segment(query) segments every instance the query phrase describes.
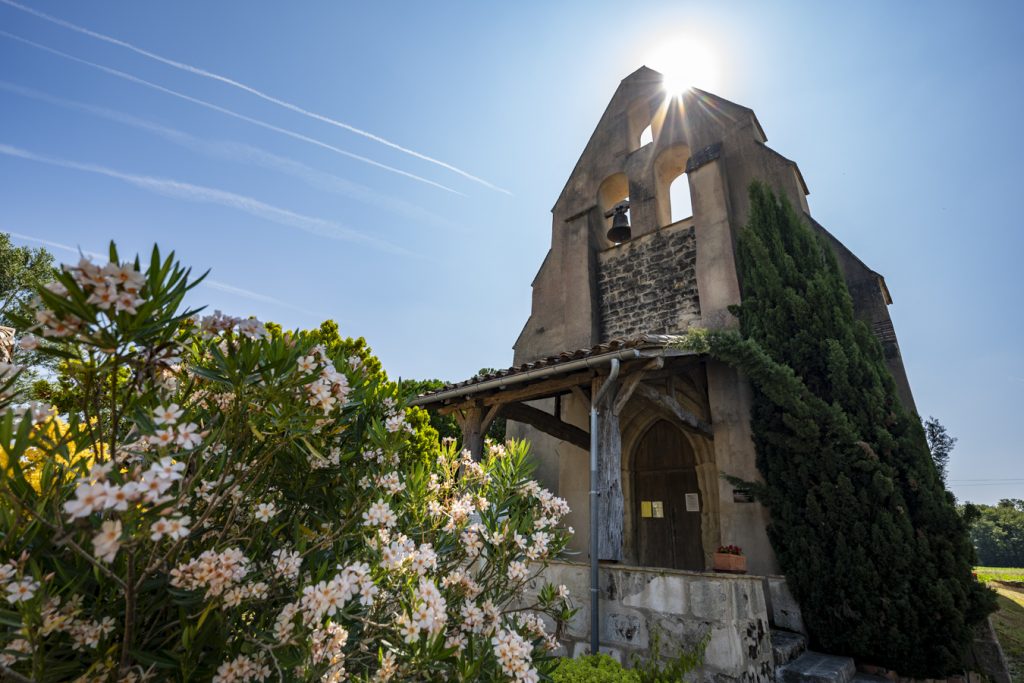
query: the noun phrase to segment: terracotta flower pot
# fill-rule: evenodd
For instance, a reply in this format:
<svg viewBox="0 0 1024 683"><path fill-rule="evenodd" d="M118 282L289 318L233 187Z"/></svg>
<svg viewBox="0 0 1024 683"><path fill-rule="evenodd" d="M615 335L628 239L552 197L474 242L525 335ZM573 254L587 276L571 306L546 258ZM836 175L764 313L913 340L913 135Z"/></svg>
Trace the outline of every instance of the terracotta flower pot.
<svg viewBox="0 0 1024 683"><path fill-rule="evenodd" d="M745 574L747 570L747 560L746 556L716 552L713 556L713 565L714 571L719 572L741 574Z"/></svg>

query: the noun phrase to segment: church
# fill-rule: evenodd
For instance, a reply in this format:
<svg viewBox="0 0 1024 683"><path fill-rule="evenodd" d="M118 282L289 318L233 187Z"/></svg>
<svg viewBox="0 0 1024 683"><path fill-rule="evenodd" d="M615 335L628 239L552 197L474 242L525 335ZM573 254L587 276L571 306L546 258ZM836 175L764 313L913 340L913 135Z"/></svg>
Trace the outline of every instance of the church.
<svg viewBox="0 0 1024 683"><path fill-rule="evenodd" d="M713 359L677 348L673 343L691 328L722 329L738 325L729 307L742 302L734 248L749 213L748 187L759 180L790 202L834 250L859 315L878 336L905 407L915 409L888 308L892 300L883 277L859 259L809 214L807 185L796 163L768 146L764 131L752 110L695 88L678 94L666 91L661 74L644 67L622 80L552 209L551 246L532 284L532 312L514 344L513 367L490 375L478 376L416 399L413 404L455 416L463 432L465 446L479 456L488 427L497 416L508 418L508 436L530 441L540 483L570 502L574 560L551 568L557 579L591 598L568 631L580 647L597 642L611 653L643 650L658 629L685 638L688 630L711 629L706 664L724 680L772 680L772 630L803 631L798 608L790 597L767 535L768 511L724 478L759 479L750 429L751 388L735 369ZM714 574L713 557L718 547L739 545L747 562L747 574Z"/></svg>

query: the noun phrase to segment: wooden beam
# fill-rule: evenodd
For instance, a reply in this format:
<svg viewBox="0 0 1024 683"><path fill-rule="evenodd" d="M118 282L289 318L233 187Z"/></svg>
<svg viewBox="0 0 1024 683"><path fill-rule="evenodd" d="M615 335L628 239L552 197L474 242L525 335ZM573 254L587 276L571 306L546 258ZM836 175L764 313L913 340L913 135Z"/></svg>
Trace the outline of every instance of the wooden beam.
<svg viewBox="0 0 1024 683"><path fill-rule="evenodd" d="M589 450L590 444L589 434L576 426L567 423L540 409L521 403L507 403L500 406L500 414L508 419L529 425L560 440L568 442L584 450Z"/></svg>
<svg viewBox="0 0 1024 683"><path fill-rule="evenodd" d="M713 431L710 425L696 417L693 413L687 410L673 397L660 392L649 386L641 384L636 391L645 398L667 410L685 426L706 436L713 437Z"/></svg>
<svg viewBox="0 0 1024 683"><path fill-rule="evenodd" d="M628 375L626 379L618 391L612 407L612 411L615 416L619 416L622 410L632 395L639 384L645 377L648 371L660 370L664 366L664 361L660 356L653 359L638 370Z"/></svg>
<svg viewBox="0 0 1024 683"><path fill-rule="evenodd" d="M545 380L538 383L520 388L505 390L483 398L484 405L492 405L546 398L568 391L573 387L588 383L595 373L589 370L584 372L578 373L564 377Z"/></svg>
<svg viewBox="0 0 1024 683"><path fill-rule="evenodd" d="M517 402L551 397L568 392L573 388L588 383L596 373L589 370L564 377L545 380L537 383L489 394L485 396L470 396L461 401L436 408L437 412L442 415L446 415L480 403L485 406L499 405L511 402Z"/></svg>
<svg viewBox="0 0 1024 683"><path fill-rule="evenodd" d="M572 394L580 401L582 406L589 410L590 402L590 396L579 386L570 387Z"/></svg>
<svg viewBox="0 0 1024 683"><path fill-rule="evenodd" d="M496 418L499 407L495 405L490 407L490 408L484 417L481 424L481 432L486 435L495 418Z"/></svg>

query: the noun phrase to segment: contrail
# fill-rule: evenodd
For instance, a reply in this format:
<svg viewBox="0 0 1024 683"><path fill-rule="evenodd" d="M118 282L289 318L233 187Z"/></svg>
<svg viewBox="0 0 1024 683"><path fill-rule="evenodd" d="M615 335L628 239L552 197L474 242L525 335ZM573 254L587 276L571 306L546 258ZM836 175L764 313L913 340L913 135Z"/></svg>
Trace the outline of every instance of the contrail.
<svg viewBox="0 0 1024 683"><path fill-rule="evenodd" d="M165 93L246 122L329 150L341 155L438 188L459 195L464 194L445 185L350 152L308 136L256 119L214 104L156 84L127 73L77 57L5 31L0 30L0 35L75 62L86 65L122 79Z"/></svg>
<svg viewBox="0 0 1024 683"><path fill-rule="evenodd" d="M93 251L84 250L69 245L24 234L6 230L2 230L11 236L24 240L33 242L56 249L83 255L96 260L106 260L109 256Z"/></svg>
<svg viewBox="0 0 1024 683"><path fill-rule="evenodd" d="M450 164L400 145L374 134L351 125L306 109L284 100L277 98L246 84L201 68L165 57L105 34L100 33L20 4L11 0L0 0L0 2L65 28L129 50L153 60L183 71L229 85L276 105L305 116L354 133L414 157L439 166L491 189L511 195L509 191Z"/></svg>
<svg viewBox="0 0 1024 683"><path fill-rule="evenodd" d="M135 186L167 196L194 202L220 205L238 210L266 220L324 237L363 244L394 253L410 255L408 251L384 241L373 238L329 220L308 216L277 207L253 198L230 192L173 180L125 173L99 165L79 162L41 155L12 146L0 143L0 154L64 168L83 171L117 179Z"/></svg>
<svg viewBox="0 0 1024 683"><path fill-rule="evenodd" d="M216 290L246 298L252 300L271 304L291 309L315 317L326 318L325 314L295 306L276 298L232 285L216 280L206 278L200 282L200 286L204 286Z"/></svg>
<svg viewBox="0 0 1024 683"><path fill-rule="evenodd" d="M361 202L387 210L415 221L425 221L448 228L456 227L452 222L423 208L397 198L383 195L365 186L311 167L295 160L277 155L263 149L240 143L205 140L184 132L116 110L58 97L30 88L0 80L0 90L5 91L63 108L86 113L155 134L173 143L207 156L256 165L292 176L314 188L346 196Z"/></svg>
<svg viewBox="0 0 1024 683"><path fill-rule="evenodd" d="M204 278L199 284L208 288L232 294L255 301L268 303L290 309L317 317L323 316L323 314L294 306L277 298L208 278ZM55 249L83 255L96 260L105 261L109 256L93 251L84 250L69 245L12 231L2 230L11 236L22 240L37 243Z"/></svg>

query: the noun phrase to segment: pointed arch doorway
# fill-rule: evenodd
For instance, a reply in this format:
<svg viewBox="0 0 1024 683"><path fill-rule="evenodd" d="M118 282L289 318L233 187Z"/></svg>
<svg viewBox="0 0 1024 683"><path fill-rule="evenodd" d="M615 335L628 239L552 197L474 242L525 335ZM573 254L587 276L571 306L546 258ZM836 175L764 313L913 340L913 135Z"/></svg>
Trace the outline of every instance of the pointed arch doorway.
<svg viewBox="0 0 1024 683"><path fill-rule="evenodd" d="M659 420L650 427L637 443L632 460L633 496L637 557L639 565L701 571L705 569L701 522L703 501L698 482L695 454L689 442L680 429L666 420Z"/></svg>

